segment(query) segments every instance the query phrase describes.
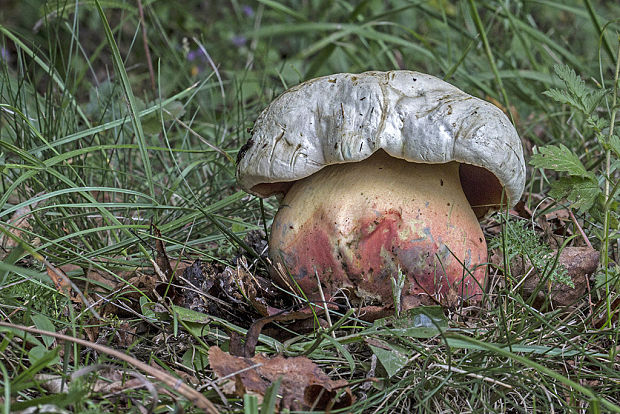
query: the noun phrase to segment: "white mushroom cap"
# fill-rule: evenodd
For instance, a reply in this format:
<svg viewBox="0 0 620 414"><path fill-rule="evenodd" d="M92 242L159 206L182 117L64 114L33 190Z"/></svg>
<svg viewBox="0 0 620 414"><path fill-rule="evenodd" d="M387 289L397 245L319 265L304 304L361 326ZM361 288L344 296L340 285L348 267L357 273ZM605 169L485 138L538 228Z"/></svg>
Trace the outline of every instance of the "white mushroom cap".
<svg viewBox="0 0 620 414"><path fill-rule="evenodd" d="M471 204L487 204L497 209L501 201L503 188L512 206L520 199L525 183L525 166L521 142L514 127L504 113L493 104L471 96L436 77L412 71L392 71L355 74L342 73L314 79L293 87L274 100L261 114L254 125L252 137L238 155L237 178L240 186L249 192L262 197L286 191L293 182L313 174L327 165L361 161L381 149L393 157L419 163L442 163L456 161L462 164L461 177L464 191Z"/></svg>

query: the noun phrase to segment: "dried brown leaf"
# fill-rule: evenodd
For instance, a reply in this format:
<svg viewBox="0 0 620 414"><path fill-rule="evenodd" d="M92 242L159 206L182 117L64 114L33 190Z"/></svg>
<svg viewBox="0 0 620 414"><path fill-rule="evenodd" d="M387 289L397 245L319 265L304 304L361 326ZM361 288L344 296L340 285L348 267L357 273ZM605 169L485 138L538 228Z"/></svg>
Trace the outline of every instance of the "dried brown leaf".
<svg viewBox="0 0 620 414"><path fill-rule="evenodd" d="M48 275L53 282L58 292L62 294L66 295L72 298L72 300L76 299L75 295L71 295L72 289L71 282L66 274L63 270L59 268L55 268L51 266L46 266ZM79 299L75 301L79 302Z"/></svg>
<svg viewBox="0 0 620 414"><path fill-rule="evenodd" d="M547 288L540 289L537 294L537 302L542 304L547 296L552 305L561 307L575 304L578 300L584 296L588 281L588 276L595 272L599 261L599 253L594 249L587 247L565 247L560 254L558 260L558 264L565 267L575 287L560 283L553 283ZM541 275L537 272L533 270L523 283L523 291L526 295L530 295L534 293L541 282ZM524 275L531 270L531 264L526 260L513 260L511 263L511 269L515 275ZM557 250L553 252L557 256Z"/></svg>
<svg viewBox="0 0 620 414"><path fill-rule="evenodd" d="M320 410L334 409L348 407L354 402L354 398L346 380L332 380L314 363L305 356L289 358L281 356L270 358L260 354L251 358L235 357L214 346L209 349L209 361L211 367L219 378L230 377L229 381L223 390L241 396L245 393L255 394L261 401L268 387L280 377L282 381L278 393L281 397L276 404L277 409L299 410L312 408Z"/></svg>

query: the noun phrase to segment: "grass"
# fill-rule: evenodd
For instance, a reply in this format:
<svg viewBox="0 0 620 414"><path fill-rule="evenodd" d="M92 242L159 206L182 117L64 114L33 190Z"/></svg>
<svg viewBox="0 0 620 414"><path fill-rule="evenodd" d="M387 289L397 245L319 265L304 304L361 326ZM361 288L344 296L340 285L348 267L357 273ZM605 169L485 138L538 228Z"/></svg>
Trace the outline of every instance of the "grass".
<svg viewBox="0 0 620 414"><path fill-rule="evenodd" d="M295 324L280 322L260 336L257 350L268 354L307 355L334 379L347 379L356 398L351 412L620 412L619 326L618 155L614 140L620 7L613 2L491 1L334 1L276 2L271 0L206 2L43 1L4 2L0 16L0 320L104 344L152 367L151 379L129 384L138 365L77 343L3 327L0 345L4 413L47 403L76 412L200 410L171 386L162 391L162 374L183 379L224 412L258 412L261 405L249 397L220 396L206 357L210 346L230 347L234 331L243 335L258 314L233 287L199 309L203 314L185 313L172 303L176 291L158 258L164 249L175 267L178 259L202 259L216 275L243 265L256 277L269 277L258 242L247 236L269 227L278 205L275 199L261 201L237 189L234 160L259 112L284 89L312 77L339 72L408 69L434 74L476 96L495 101L510 114L524 142L527 156L544 153L573 160L574 169L558 169L539 158L529 170L524 206L533 217L511 219L526 225L526 242L506 250L535 257L543 280L555 272L555 259L542 260L533 246L582 246L589 243L601 253L601 264L588 282L589 290L570 308L536 308L534 298L522 292L508 262L489 266L490 289L480 308L462 307L432 315L431 331L365 323L335 310L331 315L333 330L300 331ZM505 221L499 215L486 223L487 237L514 244L522 240L492 226ZM558 65L566 65L585 82L565 82L556 72ZM65 378L68 388L43 387L42 374ZM580 96L602 90L591 111L580 107ZM277 387L267 397L263 412L269 412ZM104 381L119 385L113 392L98 388ZM575 219L561 215L568 206Z"/></svg>

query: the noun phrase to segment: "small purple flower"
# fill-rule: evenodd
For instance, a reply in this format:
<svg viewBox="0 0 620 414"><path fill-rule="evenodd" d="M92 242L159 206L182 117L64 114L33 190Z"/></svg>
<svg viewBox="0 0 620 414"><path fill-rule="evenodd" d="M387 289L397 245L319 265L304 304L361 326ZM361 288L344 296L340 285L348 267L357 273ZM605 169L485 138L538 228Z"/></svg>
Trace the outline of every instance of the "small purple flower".
<svg viewBox="0 0 620 414"><path fill-rule="evenodd" d="M244 46L247 41L247 39L245 36L241 35L236 35L231 39L233 44L238 47L240 47Z"/></svg>
<svg viewBox="0 0 620 414"><path fill-rule="evenodd" d="M242 8L243 13L248 17L253 17L254 15L254 11L251 6L247 5L243 5Z"/></svg>
<svg viewBox="0 0 620 414"><path fill-rule="evenodd" d="M191 62L191 61L198 60L204 61L206 57L202 49L198 49L194 50L190 50L187 55L187 60Z"/></svg>

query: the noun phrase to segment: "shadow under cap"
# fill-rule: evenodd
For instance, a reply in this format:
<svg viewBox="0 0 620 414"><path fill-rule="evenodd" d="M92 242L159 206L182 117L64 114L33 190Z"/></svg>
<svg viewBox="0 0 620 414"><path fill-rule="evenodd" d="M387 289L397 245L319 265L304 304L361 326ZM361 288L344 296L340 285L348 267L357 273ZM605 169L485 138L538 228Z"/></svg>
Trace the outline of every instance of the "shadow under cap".
<svg viewBox="0 0 620 414"><path fill-rule="evenodd" d="M490 211L495 211L506 205L505 198L503 194L503 187L496 176L485 168L461 163L459 166L459 173L461 185L464 193L478 219L482 218ZM251 192L262 197L268 197L274 195L283 198L296 181L288 182L262 183L251 188Z"/></svg>

